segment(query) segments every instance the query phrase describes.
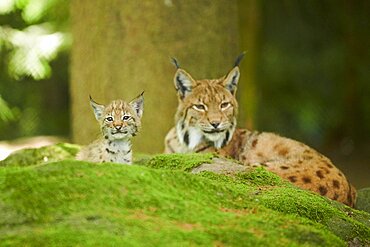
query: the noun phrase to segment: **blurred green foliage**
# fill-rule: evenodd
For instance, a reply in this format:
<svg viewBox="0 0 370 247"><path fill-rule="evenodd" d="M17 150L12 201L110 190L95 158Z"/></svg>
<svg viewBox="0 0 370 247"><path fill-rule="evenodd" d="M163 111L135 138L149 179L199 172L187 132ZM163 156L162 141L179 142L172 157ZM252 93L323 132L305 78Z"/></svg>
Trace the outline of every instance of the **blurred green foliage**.
<svg viewBox="0 0 370 247"><path fill-rule="evenodd" d="M259 100L257 109L256 124L259 129L278 132L284 135L307 142L315 146L321 146L327 144L346 142L356 143L370 141L370 130L370 85L368 76L370 65L370 21L369 14L370 6L369 1L297 1L288 0L284 1L261 1L261 24L257 62L257 92Z"/></svg>
<svg viewBox="0 0 370 247"><path fill-rule="evenodd" d="M0 5L0 85L0 130L0 139L9 139L18 137L42 134L67 135L69 130L68 95L67 81L68 77L67 67L68 61L68 52L71 45L68 22L69 18L69 1L59 0L1 0Z"/></svg>
<svg viewBox="0 0 370 247"><path fill-rule="evenodd" d="M9 108L7 103L2 99L2 98L0 94L0 120L5 121L9 121L14 119L14 115L10 108Z"/></svg>

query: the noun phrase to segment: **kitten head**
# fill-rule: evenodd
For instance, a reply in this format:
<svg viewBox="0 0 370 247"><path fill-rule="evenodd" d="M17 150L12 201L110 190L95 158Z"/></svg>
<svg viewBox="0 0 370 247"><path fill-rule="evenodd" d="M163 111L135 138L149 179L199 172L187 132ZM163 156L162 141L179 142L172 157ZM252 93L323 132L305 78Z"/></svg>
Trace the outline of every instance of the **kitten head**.
<svg viewBox="0 0 370 247"><path fill-rule="evenodd" d="M99 123L101 127L104 138L111 140L128 139L135 136L141 126L141 119L143 112L143 106L144 100L142 92L140 95L128 103L122 100L114 100L109 104L105 106L97 103L90 97L90 103L94 111L95 117Z"/></svg>

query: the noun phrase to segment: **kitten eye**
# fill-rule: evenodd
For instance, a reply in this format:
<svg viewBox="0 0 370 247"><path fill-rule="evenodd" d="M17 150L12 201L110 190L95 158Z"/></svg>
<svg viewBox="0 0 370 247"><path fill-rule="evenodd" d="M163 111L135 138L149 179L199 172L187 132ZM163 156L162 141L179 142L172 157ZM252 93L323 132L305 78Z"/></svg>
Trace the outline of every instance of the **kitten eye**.
<svg viewBox="0 0 370 247"><path fill-rule="evenodd" d="M127 115L126 115L122 117L122 120L126 121L130 119L131 117Z"/></svg>
<svg viewBox="0 0 370 247"><path fill-rule="evenodd" d="M196 110L201 111L205 111L206 108L205 105L201 104L196 104L192 106L194 107L193 108Z"/></svg>
<svg viewBox="0 0 370 247"><path fill-rule="evenodd" d="M109 116L110 117L106 117L106 121L111 122L113 121L113 117Z"/></svg>
<svg viewBox="0 0 370 247"><path fill-rule="evenodd" d="M231 104L228 102L224 102L220 104L220 108L223 109L224 109L228 108Z"/></svg>

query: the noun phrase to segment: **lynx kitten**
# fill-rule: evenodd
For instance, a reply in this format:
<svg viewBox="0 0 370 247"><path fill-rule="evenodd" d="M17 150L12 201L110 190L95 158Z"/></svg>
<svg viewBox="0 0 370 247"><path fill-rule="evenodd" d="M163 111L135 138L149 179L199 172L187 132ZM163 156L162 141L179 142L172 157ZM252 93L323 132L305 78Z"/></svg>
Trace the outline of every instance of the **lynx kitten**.
<svg viewBox="0 0 370 247"><path fill-rule="evenodd" d="M179 99L179 103L175 118L175 126L170 130L165 139L166 153L209 152L216 152L221 155L233 158L250 167L262 166L301 188L306 189L353 207L356 196L356 191L339 169L335 167L329 159L303 143L270 133L253 131L236 128L236 120L239 106L236 97L237 84L240 74L238 64L243 56L239 56L229 73L219 79L212 79L196 80L187 72L179 67L174 59L177 70L174 77L174 83Z"/></svg>
<svg viewBox="0 0 370 247"><path fill-rule="evenodd" d="M85 147L77 154L76 159L94 162L113 162L118 163L131 164L132 160L131 138L136 135L141 125L141 119L143 112L143 104L144 102L143 93L129 103L122 100L115 100L106 106L98 104L90 97L90 103L94 111L95 117L99 123L102 131L103 136L97 140Z"/></svg>

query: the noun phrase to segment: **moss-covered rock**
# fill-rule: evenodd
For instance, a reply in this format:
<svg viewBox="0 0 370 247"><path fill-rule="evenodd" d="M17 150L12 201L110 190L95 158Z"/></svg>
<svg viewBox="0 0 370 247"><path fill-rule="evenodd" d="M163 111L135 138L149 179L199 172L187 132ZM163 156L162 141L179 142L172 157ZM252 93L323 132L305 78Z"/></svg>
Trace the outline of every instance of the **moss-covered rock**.
<svg viewBox="0 0 370 247"><path fill-rule="evenodd" d="M130 166L110 163L100 164L71 160L65 160L46 163L34 158L34 165L28 160L27 167L17 159L9 157L7 162L12 159L18 163L3 165L0 169L0 246L165 246L344 246L349 242L360 245L370 244L369 214L330 201L320 196L298 189L271 173L263 169L239 172L217 174L203 167L203 171L193 175L192 171L203 164L211 164L215 160L221 164L219 160L211 155L160 155L139 160L141 164ZM31 154L28 149L25 154Z"/></svg>
<svg viewBox="0 0 370 247"><path fill-rule="evenodd" d="M67 159L73 159L79 150L81 148L77 145L65 143L59 143L61 144L51 145L39 148L32 148L20 150L12 154L4 160L0 162L0 166L22 166L20 167L51 162L64 160Z"/></svg>

